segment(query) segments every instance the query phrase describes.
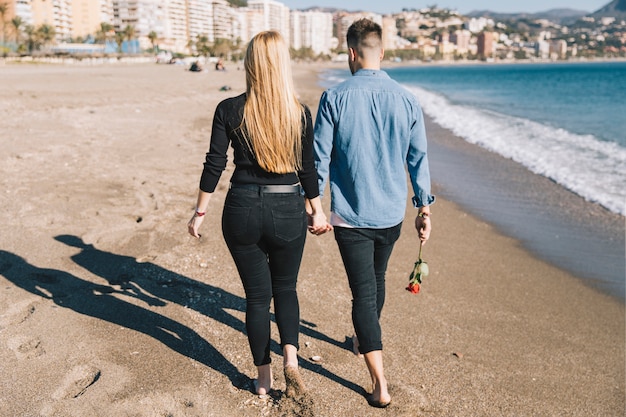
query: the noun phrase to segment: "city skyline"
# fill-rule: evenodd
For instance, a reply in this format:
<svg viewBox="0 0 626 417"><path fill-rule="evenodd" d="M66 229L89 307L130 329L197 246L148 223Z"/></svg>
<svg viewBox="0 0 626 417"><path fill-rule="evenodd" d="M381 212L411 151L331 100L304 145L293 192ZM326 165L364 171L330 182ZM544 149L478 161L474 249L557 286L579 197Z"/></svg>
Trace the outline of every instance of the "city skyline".
<svg viewBox="0 0 626 417"><path fill-rule="evenodd" d="M532 13L546 11L551 9L564 8L593 12L608 4L611 0L527 0L521 5L517 2L503 2L499 0L464 0L428 1L392 0L383 1L363 0L356 1L352 0L344 1L338 6L336 0L283 0L284 4L291 9L302 9L316 6L342 8L350 11L355 10L362 10L385 14L400 12L404 8L424 8L435 4L439 7L458 10L461 14L477 10L488 10L503 13L514 13L519 12Z"/></svg>

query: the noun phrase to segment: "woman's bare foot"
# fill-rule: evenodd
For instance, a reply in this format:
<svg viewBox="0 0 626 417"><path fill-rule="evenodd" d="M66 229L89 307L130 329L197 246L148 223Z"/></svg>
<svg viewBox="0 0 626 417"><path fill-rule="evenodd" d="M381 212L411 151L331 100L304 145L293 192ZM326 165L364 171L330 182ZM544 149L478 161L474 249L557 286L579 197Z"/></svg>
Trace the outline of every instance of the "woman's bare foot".
<svg viewBox="0 0 626 417"><path fill-rule="evenodd" d="M359 349L359 343L358 339L356 335L353 335L352 338L352 346L354 355L360 358L363 358L363 354L360 353L358 347Z"/></svg>
<svg viewBox="0 0 626 417"><path fill-rule="evenodd" d="M259 366L257 367L258 373L258 378L254 382L254 387L256 395L268 395L272 387L272 383L273 379L271 368L269 364L266 365Z"/></svg>
<svg viewBox="0 0 626 417"><path fill-rule="evenodd" d="M294 366L288 365L284 367L284 372L285 380L286 384L285 395L292 398L301 396L306 392L306 388L299 372L299 369Z"/></svg>

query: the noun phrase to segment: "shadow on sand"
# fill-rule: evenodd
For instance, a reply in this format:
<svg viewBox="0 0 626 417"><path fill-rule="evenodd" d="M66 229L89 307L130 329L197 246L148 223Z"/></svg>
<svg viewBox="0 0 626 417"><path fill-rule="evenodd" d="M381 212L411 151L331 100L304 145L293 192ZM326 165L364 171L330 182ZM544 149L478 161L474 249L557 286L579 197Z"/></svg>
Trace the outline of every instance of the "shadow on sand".
<svg viewBox="0 0 626 417"><path fill-rule="evenodd" d="M0 273L17 286L34 294L53 301L57 305L85 315L101 319L145 334L159 341L173 350L199 362L225 375L236 388L251 389L250 378L243 374L214 347L192 329L170 318L124 300L115 295L122 295L138 299L151 306L163 306L169 302L190 308L233 329L245 334L245 323L228 312L227 310L245 312L245 299L214 286L193 280L149 262L141 263L132 257L102 251L72 235L58 235L55 240L82 250L71 258L76 264L107 281L109 285L101 285L82 279L65 271L35 267L16 254L0 250ZM302 359L300 364L303 368L319 374L363 396L364 392L361 387L327 370L318 364ZM346 343L337 341L314 329L315 324L303 321L300 333L344 349L352 350ZM282 351L278 343L272 340L272 351L281 356Z"/></svg>

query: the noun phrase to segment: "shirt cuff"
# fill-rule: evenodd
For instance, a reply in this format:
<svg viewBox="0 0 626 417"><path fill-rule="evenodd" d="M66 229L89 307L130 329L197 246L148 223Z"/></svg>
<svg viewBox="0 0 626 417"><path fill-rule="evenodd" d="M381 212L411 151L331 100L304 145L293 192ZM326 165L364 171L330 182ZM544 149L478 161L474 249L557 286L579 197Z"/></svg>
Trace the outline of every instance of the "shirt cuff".
<svg viewBox="0 0 626 417"><path fill-rule="evenodd" d="M434 195L429 195L425 196L421 196L421 199L416 196L412 197L412 201L414 208L418 208L431 205L435 202L436 198Z"/></svg>

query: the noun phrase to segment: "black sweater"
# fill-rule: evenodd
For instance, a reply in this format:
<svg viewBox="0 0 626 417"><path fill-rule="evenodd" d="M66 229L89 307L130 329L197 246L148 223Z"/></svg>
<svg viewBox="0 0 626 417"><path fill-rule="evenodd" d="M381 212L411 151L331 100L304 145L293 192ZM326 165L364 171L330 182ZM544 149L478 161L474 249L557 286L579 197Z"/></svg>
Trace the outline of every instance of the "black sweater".
<svg viewBox="0 0 626 417"><path fill-rule="evenodd" d="M275 185L294 184L300 182L307 197L311 199L319 196L319 191L313 153L313 130L311 112L304 104L304 126L302 136L302 169L297 172L285 174L270 173L264 170L259 166L255 156L250 150L245 140L241 137L242 133L240 127L243 117L243 110L246 98L245 93L235 97L226 99L218 104L213 120L210 147L205 160L204 167L200 182L200 190L210 193L214 191L221 175L227 164L227 151L230 143L233 148L235 170L231 178L232 183L246 184Z"/></svg>

